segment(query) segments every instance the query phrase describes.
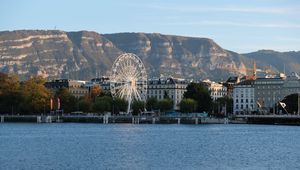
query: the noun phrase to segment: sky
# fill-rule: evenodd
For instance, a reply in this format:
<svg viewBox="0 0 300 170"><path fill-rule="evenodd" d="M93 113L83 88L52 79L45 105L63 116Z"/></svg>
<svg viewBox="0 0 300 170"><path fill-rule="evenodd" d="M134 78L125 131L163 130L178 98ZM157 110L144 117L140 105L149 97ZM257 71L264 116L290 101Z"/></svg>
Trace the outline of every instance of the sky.
<svg viewBox="0 0 300 170"><path fill-rule="evenodd" d="M82 30L95 31L99 33L135 32L158 33L176 35L211 38L222 47L226 49L241 53L253 52L262 49L270 49L278 51L300 51L300 0L194 0L86 0L0 0L0 31L27 29L57 29L67 31L78 31Z"/></svg>

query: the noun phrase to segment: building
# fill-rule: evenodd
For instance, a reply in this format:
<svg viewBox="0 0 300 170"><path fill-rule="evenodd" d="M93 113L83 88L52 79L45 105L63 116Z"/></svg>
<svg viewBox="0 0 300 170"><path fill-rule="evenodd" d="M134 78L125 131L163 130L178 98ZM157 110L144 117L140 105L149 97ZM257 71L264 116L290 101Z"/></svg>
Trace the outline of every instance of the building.
<svg viewBox="0 0 300 170"><path fill-rule="evenodd" d="M207 87L207 88L210 93L211 98L215 101L216 100L219 98L221 98L227 96L227 87L226 87L221 84L213 82L209 80L205 80L201 82Z"/></svg>
<svg viewBox="0 0 300 170"><path fill-rule="evenodd" d="M77 98L83 97L89 94L89 89L85 87L85 81L76 80L64 79L56 79L58 80L54 80L45 83L45 87L51 90L55 91L59 89L64 88L68 89L70 93L71 94Z"/></svg>
<svg viewBox="0 0 300 170"><path fill-rule="evenodd" d="M283 88L282 95L284 97L288 96L288 95L296 93L300 93L300 78L297 73L292 73L292 74L288 76L285 78L285 82L282 87Z"/></svg>
<svg viewBox="0 0 300 170"><path fill-rule="evenodd" d="M233 93L234 85L238 84L240 82L240 78L237 76L235 77L229 77L226 82L222 83L224 87L225 86L227 89L227 97L232 98L233 98Z"/></svg>
<svg viewBox="0 0 300 170"><path fill-rule="evenodd" d="M243 81L234 86L233 93L233 113L236 114L243 114L250 113L254 111L255 111L255 100L254 85L254 81L252 80L247 80Z"/></svg>
<svg viewBox="0 0 300 170"><path fill-rule="evenodd" d="M91 79L92 80L85 83L85 87L89 89L90 91L92 87L97 85L101 85L100 86L102 89L104 93L110 93L110 84L109 77L103 77L105 76L99 78L95 78Z"/></svg>
<svg viewBox="0 0 300 170"><path fill-rule="evenodd" d="M181 101L183 97L183 95L186 90L188 83L186 80L182 79L171 78L167 78L165 79L150 79L148 80L147 91L147 97L149 98L154 97L158 100L161 100L165 98L167 94L167 96L173 101L173 108L174 110L178 110L179 108L179 106L178 106Z"/></svg>
<svg viewBox="0 0 300 170"><path fill-rule="evenodd" d="M284 74L276 75L278 76L256 78L255 80L246 80L234 86L233 94L234 106L234 114L252 113L253 114L257 112L261 114L276 114L276 107L278 107L278 103L283 100L286 96L297 93L300 93L300 78L296 73L292 73L291 75L286 77ZM249 99L251 102L254 98L254 102L249 103Z"/></svg>
<svg viewBox="0 0 300 170"><path fill-rule="evenodd" d="M282 99L284 97L282 91L285 81L283 78L277 77L273 77L271 78L257 78L254 83L255 93L255 103L256 101L255 109L266 113L270 113L271 111L270 109L274 107L275 107L275 103L276 103Z"/></svg>

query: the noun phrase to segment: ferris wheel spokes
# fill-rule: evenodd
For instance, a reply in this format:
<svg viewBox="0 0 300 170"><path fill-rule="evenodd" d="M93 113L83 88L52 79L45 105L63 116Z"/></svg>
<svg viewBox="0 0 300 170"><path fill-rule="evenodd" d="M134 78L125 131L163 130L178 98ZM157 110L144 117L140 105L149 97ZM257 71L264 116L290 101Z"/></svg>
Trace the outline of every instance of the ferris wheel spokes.
<svg viewBox="0 0 300 170"><path fill-rule="evenodd" d="M125 54L120 55L115 61L112 68L111 83L111 92L113 96L122 98L128 101L128 106L127 113L129 113L131 108L131 104L133 100L146 100L147 80L146 70L140 58L133 54L129 53L125 53Z"/></svg>

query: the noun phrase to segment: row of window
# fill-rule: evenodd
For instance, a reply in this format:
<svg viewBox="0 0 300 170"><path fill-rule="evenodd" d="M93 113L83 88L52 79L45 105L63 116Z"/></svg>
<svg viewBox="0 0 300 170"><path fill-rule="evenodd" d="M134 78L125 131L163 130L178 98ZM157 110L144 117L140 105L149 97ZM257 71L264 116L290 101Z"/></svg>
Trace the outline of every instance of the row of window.
<svg viewBox="0 0 300 170"><path fill-rule="evenodd" d="M245 97L251 96L252 98L254 96L252 92L249 96L249 94L244 94L246 95L242 94L240 96L242 99L245 95ZM236 98L240 97L238 96L240 95L236 94Z"/></svg>
<svg viewBox="0 0 300 170"><path fill-rule="evenodd" d="M166 92L169 94L174 94L174 92L176 93L176 91L170 91L160 90L148 90L147 93L150 94L164 94ZM185 91L183 90L177 90L177 94L179 95L183 95Z"/></svg>
<svg viewBox="0 0 300 170"><path fill-rule="evenodd" d="M219 91L217 92L222 91L226 92L228 90L226 89L208 89L211 91Z"/></svg>
<svg viewBox="0 0 300 170"><path fill-rule="evenodd" d="M148 98L154 97L158 99L158 100L163 99L164 99L164 95L148 95ZM177 100L180 100L182 98L180 96L176 96ZM174 100L174 96L172 95L168 97L170 97L170 98Z"/></svg>
<svg viewBox="0 0 300 170"><path fill-rule="evenodd" d="M245 104L245 108L244 107L243 103L242 105L241 103L240 108L241 109L253 109L253 104L249 105L247 104ZM239 105L237 104L236 103L235 109L239 109ZM249 106L250 106L250 107L249 108Z"/></svg>
<svg viewBox="0 0 300 170"><path fill-rule="evenodd" d="M180 89L186 89L186 88L185 84L184 86L180 86L168 85L165 86L161 85L148 85L148 89L154 89L159 88L168 89L166 88L175 89L173 88Z"/></svg>
<svg viewBox="0 0 300 170"><path fill-rule="evenodd" d="M256 81L255 84L279 84L283 83L283 81Z"/></svg>
<svg viewBox="0 0 300 170"><path fill-rule="evenodd" d="M227 95L227 93L217 92L211 93L212 96L223 96Z"/></svg>
<svg viewBox="0 0 300 170"><path fill-rule="evenodd" d="M240 99L240 104L241 103L244 103L244 99ZM245 99L245 103L248 103L249 101L248 99ZM250 98L250 103L253 103L253 99L251 99ZM239 103L239 100L237 99L236 98L236 103Z"/></svg>
<svg viewBox="0 0 300 170"><path fill-rule="evenodd" d="M276 91L271 91L273 92L270 91L266 92L262 91L264 92L257 92L258 95L262 95L260 94L264 95L269 94L269 95L273 94L276 95L274 94L280 94L280 91L279 91L276 93Z"/></svg>
<svg viewBox="0 0 300 170"><path fill-rule="evenodd" d="M75 91L70 91L70 93L75 94L87 94L88 92L89 91L82 90L78 91L74 90Z"/></svg>
<svg viewBox="0 0 300 170"><path fill-rule="evenodd" d="M280 86L257 86L257 89L271 89L269 88L275 89L279 89L282 87Z"/></svg>

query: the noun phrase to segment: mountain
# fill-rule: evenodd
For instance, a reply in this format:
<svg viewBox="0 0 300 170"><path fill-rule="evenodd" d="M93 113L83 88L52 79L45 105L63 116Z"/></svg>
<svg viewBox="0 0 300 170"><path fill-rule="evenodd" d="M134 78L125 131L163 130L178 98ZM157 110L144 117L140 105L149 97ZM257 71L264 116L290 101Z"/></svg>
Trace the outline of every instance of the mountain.
<svg viewBox="0 0 300 170"><path fill-rule="evenodd" d="M108 70L117 56L122 53L119 49L115 47L112 43L100 34L93 32L66 32L62 31L20 30L21 31L4 32L0 32L0 72L15 73L24 79L34 75L40 75L51 78L66 78L87 79L95 76L96 71L101 71L104 73Z"/></svg>
<svg viewBox="0 0 300 170"><path fill-rule="evenodd" d="M284 71L288 74L292 72L295 72L300 73L300 51L296 52L295 51L285 52L279 52L271 50L258 50L260 51L244 54L243 55L250 59L254 60L258 63L258 67L265 69L271 69L277 72L284 72Z"/></svg>
<svg viewBox="0 0 300 170"><path fill-rule="evenodd" d="M107 34L103 36L108 39L119 49L124 52L128 52L136 54L143 60L151 76L158 76L162 75L166 76L173 75L171 76L190 78L219 78L226 77L231 74L239 74L245 72L245 66L244 62L248 60L239 54L229 51L223 49L212 40L205 38L199 38L165 35L154 33L155 34L135 33L120 33L116 34Z"/></svg>
<svg viewBox="0 0 300 170"><path fill-rule="evenodd" d="M54 30L20 30L16 31L4 31L0 32L0 70L1 72L18 74L23 80L33 75L41 75L48 78L66 78L88 80L98 75L109 75L111 67L115 59L121 54L127 52L134 53L139 56L144 63L146 67L149 77L169 76L199 79L199 78L224 79L231 75L242 74L246 74L246 67L251 67L252 59L257 58L258 65L266 66L270 63L259 57L258 53L251 53L243 55L223 49L211 39L205 38L187 37L170 35L166 35L155 33L150 34L146 33L130 33L100 34L88 31L69 32ZM300 53L296 53L291 59L297 58ZM274 63L277 69L281 68ZM298 70L297 66L291 68Z"/></svg>

